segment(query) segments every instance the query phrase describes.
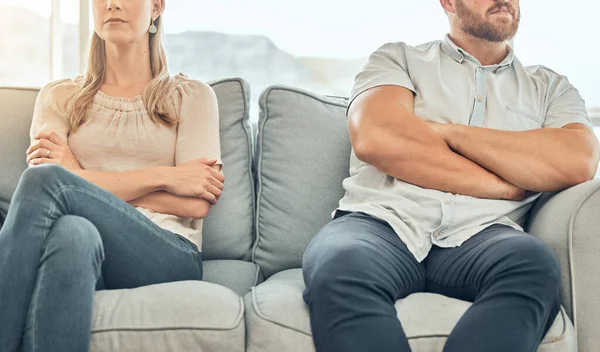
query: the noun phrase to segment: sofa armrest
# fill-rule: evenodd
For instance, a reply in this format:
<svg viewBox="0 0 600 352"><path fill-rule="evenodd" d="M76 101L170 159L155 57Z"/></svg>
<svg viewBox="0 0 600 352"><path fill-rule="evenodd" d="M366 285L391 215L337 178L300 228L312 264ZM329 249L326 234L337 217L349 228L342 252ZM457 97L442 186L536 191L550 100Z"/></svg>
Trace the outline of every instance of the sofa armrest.
<svg viewBox="0 0 600 352"><path fill-rule="evenodd" d="M575 325L578 337L578 344L582 351L592 351L594 346L600 346L600 335L595 331L600 324L600 299L598 293L600 289L600 179L596 179L571 188L557 194L545 194L537 201L530 214L527 231L544 241L554 250L561 264L562 276L562 284L561 291L563 306Z"/></svg>

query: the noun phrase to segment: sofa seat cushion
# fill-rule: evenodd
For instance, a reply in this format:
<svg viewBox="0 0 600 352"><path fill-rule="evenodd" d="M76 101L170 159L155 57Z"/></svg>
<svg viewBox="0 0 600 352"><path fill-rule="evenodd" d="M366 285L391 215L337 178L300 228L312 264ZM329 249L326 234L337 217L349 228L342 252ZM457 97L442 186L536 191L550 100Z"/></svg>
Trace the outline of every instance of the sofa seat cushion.
<svg viewBox="0 0 600 352"><path fill-rule="evenodd" d="M149 286L132 289L99 291L95 294L92 330L91 351L118 351L122 352L145 351L234 351L244 352L245 346L244 306L241 297L229 289L219 285L198 281L183 281Z"/></svg>
<svg viewBox="0 0 600 352"><path fill-rule="evenodd" d="M265 282L257 286L245 298L246 308L247 352L314 351L314 346L312 341L308 308L302 297L304 286L301 269L292 269L274 275ZM396 309L413 352L434 352L441 351L450 332L471 303L429 293L417 293L395 303ZM575 336L572 324L565 313L561 311L541 345L538 352L577 351Z"/></svg>
<svg viewBox="0 0 600 352"><path fill-rule="evenodd" d="M261 271L257 264L239 260L212 260L203 262L203 281L218 284L227 287L242 297L250 291L251 287L255 286L263 281Z"/></svg>

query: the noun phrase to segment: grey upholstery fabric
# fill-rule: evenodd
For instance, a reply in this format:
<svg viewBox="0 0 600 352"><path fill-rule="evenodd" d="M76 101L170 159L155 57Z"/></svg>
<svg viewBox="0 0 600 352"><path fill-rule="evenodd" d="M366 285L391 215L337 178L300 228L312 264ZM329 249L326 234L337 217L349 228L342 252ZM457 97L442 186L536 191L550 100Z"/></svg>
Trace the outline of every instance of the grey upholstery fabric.
<svg viewBox="0 0 600 352"><path fill-rule="evenodd" d="M267 89L260 98L260 113L258 137L256 148L257 208L257 242L254 249L254 261L260 265L264 275L268 277L281 270L300 266L302 255L309 242L322 226L330 220L330 215L343 195L342 181L349 175L350 144L345 114L346 100L322 97L298 89L276 86Z"/></svg>
<svg viewBox="0 0 600 352"><path fill-rule="evenodd" d="M211 260L203 262L203 281L218 284L227 287L239 295L243 296L250 291L251 287L255 286L263 281L262 275L260 269L256 264L249 262L237 260Z"/></svg>
<svg viewBox="0 0 600 352"><path fill-rule="evenodd" d="M0 213L5 213L16 187L21 174L27 168L25 152L29 145L29 131L33 114L34 104L38 93L38 89L18 88L0 88L0 204Z"/></svg>
<svg viewBox="0 0 600 352"><path fill-rule="evenodd" d="M538 202L531 212L528 231L550 245L558 256L561 265L563 286L562 291L563 304L568 314L575 323L578 337L580 351L597 351L600 345L600 336L597 332L600 322L600 277L597 272L600 267L600 224L598 220L600 212L600 178L586 183L576 186L551 197L547 195Z"/></svg>
<svg viewBox="0 0 600 352"><path fill-rule="evenodd" d="M242 299L232 291L219 285L203 282L186 281L124 290L100 291L95 295L91 348L92 352L107 351L133 352L142 351L224 351L243 352L245 343L244 308Z"/></svg>
<svg viewBox="0 0 600 352"><path fill-rule="evenodd" d="M250 93L248 83L239 78L233 78L216 81L210 83L218 98L220 121L220 132L222 159L224 164L223 171L226 178L224 190L219 201L211 210L204 222L203 239L203 255L206 260L215 259L234 259L249 260L254 236L254 183L252 171L253 141L252 129L249 120L249 105Z"/></svg>
<svg viewBox="0 0 600 352"><path fill-rule="evenodd" d="M301 269L292 269L274 275L262 284L256 287L245 297L246 307L247 352L314 351L311 334L308 309L302 298L304 286ZM441 351L447 337L457 322L472 303L457 300L434 294L420 293L411 295L404 299L397 301L395 307L413 351ZM565 312L561 311L541 345L538 351L543 352L573 352L577 351L575 335L572 325Z"/></svg>

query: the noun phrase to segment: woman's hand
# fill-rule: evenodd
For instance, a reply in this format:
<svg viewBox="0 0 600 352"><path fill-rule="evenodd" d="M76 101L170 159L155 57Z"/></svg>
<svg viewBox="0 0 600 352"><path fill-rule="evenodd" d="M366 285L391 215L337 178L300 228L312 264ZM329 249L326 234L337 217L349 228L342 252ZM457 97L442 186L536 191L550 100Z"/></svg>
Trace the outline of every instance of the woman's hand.
<svg viewBox="0 0 600 352"><path fill-rule="evenodd" d="M65 141L63 141L58 137L54 131L48 131L46 132L41 132L33 137L38 141L27 149L27 163L32 165L49 164L57 164L69 170L80 170L82 169L80 165Z"/></svg>
<svg viewBox="0 0 600 352"><path fill-rule="evenodd" d="M216 204L221 194L224 187L224 175L215 169L219 167L216 165L217 159L204 159L190 161L169 169L166 179L166 187L165 191L179 196L201 198L206 200L213 204Z"/></svg>

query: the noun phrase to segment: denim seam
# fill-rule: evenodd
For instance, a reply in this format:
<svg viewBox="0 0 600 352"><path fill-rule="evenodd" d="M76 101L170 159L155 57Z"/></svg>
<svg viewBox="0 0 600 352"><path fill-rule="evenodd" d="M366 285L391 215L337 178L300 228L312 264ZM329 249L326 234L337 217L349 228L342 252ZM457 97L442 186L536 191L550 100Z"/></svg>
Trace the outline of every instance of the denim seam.
<svg viewBox="0 0 600 352"><path fill-rule="evenodd" d="M40 275L38 280L40 284L36 286L32 299L31 316L30 315L31 323L31 335L32 335L31 339L32 349L34 352L38 350L36 344L36 323L37 311L39 307L39 295L42 288L42 284L45 271L41 271Z"/></svg>
<svg viewBox="0 0 600 352"><path fill-rule="evenodd" d="M133 217L129 216L127 212L128 210L111 201L110 199L99 196L95 193L87 190L78 186L68 185L70 186L62 186L53 194L53 198L51 206L52 211L55 203L57 203L56 199L58 195L59 195L65 191L70 190L81 192L86 194L97 199L105 202L114 208L123 212L128 217L151 232L153 234L158 237L162 239L168 244L175 248L183 251L189 253L195 253L195 250L186 249L185 247L176 245L176 244L169 241L167 239L163 234L156 231L153 228ZM46 236L49 230L47 226L47 231Z"/></svg>
<svg viewBox="0 0 600 352"><path fill-rule="evenodd" d="M539 345L544 336L541 335L544 334L544 330L545 329L541 328L535 341L540 341L540 343L536 343L534 343L534 347L533 345L531 349L532 352L536 352L538 349ZM543 320L547 325L548 320L550 317L551 309L548 309L548 311L545 315L545 319ZM557 292L554 299L552 303L554 304L559 298L560 296L560 292ZM560 306L559 307L559 314L561 313Z"/></svg>

